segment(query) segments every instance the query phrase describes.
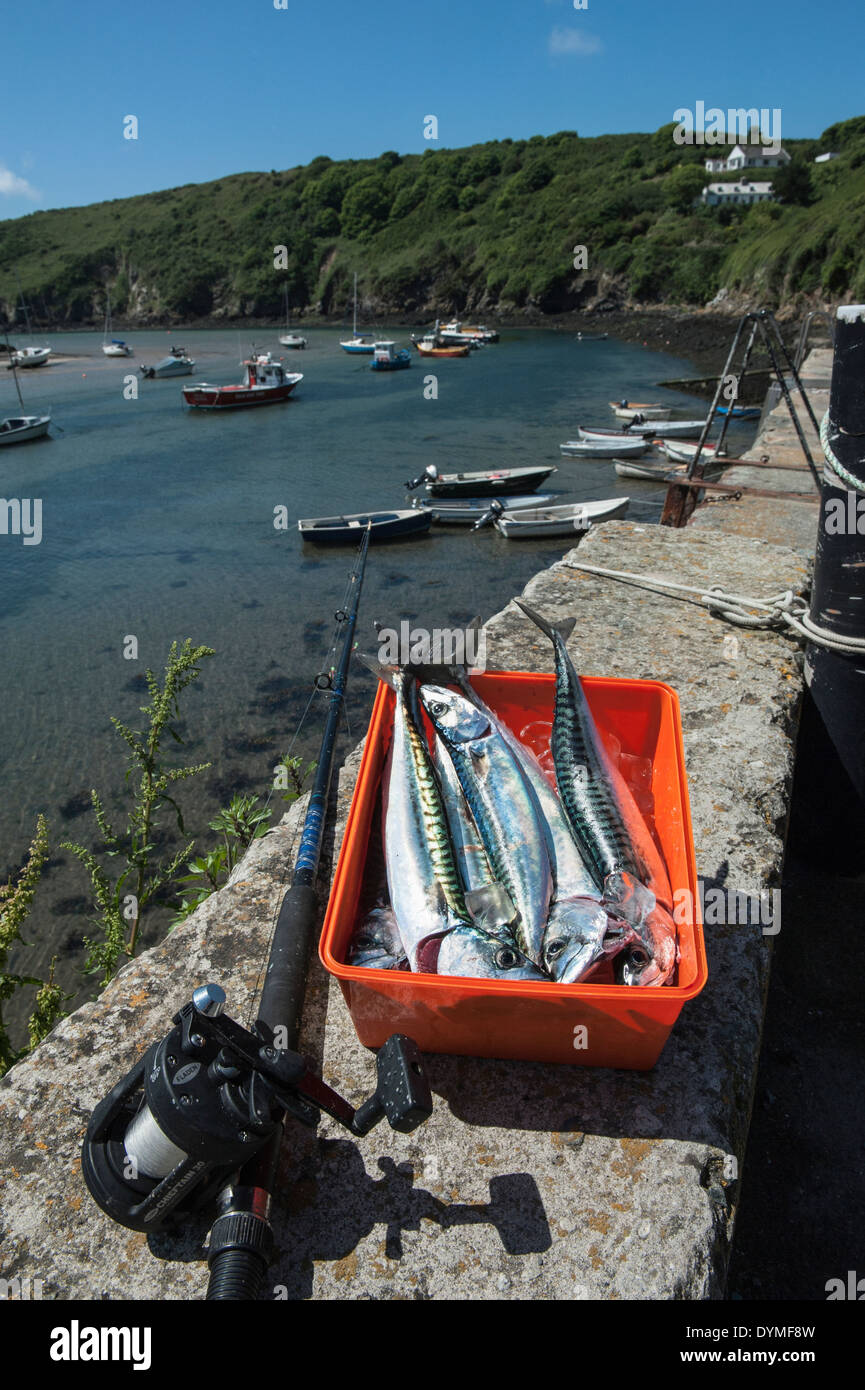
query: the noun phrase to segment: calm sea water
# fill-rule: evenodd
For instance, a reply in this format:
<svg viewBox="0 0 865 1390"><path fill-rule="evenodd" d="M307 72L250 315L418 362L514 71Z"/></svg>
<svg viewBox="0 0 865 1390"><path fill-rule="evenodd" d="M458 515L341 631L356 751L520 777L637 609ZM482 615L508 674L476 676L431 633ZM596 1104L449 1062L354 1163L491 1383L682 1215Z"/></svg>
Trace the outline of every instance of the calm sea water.
<svg viewBox="0 0 865 1390"><path fill-rule="evenodd" d="M217 649L183 702L187 760L212 762L212 768L180 790L190 830L205 848L207 820L237 791L268 795L275 760L288 747L326 654L354 555L301 544L296 518L404 505L404 483L430 462L445 470L557 463L550 487L567 501L630 494L632 516L657 520L662 496L653 484L618 480L610 463L560 460L557 446L583 423L612 424L608 399L656 399L658 379L696 374L686 361L615 341L577 343L572 332L514 331L468 359L444 360L390 374L370 372L369 359L347 356L337 347L344 330L308 330L309 349L284 355L305 377L288 405L219 415L183 410L180 379L139 383L138 400L124 399L124 379L180 341L198 363L192 380L236 381L249 348L279 352L275 331L134 332L135 359L104 359L98 334L47 335L55 350L70 359L21 375L27 411L50 409L58 428L53 439L0 452L2 496L42 499L44 533L38 546L0 535L0 700L3 712L0 752L0 877L22 861L39 810L49 817L53 844L68 836L94 843L88 788L97 786L118 813L123 806L124 746L109 724L111 714L135 727L144 698L142 671L162 668L171 640L189 638ZM495 532L436 527L427 537L371 548L358 631L360 646L375 647L372 621L451 627L491 615L571 542L509 543ZM59 950L62 979L75 983L87 908L83 873L68 855L56 849L28 927L30 969ZM370 709L374 679L358 665L352 674L343 752L362 734ZM321 725L320 707L295 749L314 756ZM0 415L18 412L10 373L0 379ZM660 392L674 407L699 416L696 398ZM422 383L430 370L438 377L438 400L425 400ZM274 507L287 507L290 530L274 529ZM138 638L138 660L123 658L126 637ZM407 345L406 329L391 334Z"/></svg>

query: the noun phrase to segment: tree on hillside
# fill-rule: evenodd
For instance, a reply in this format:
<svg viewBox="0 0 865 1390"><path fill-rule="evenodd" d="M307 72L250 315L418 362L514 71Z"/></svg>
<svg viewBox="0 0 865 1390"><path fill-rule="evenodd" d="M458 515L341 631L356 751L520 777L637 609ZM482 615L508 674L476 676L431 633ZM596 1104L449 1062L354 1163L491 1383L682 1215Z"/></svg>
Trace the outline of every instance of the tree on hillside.
<svg viewBox="0 0 865 1390"><path fill-rule="evenodd" d="M665 200L668 206L681 213L689 211L695 201L700 195L708 180L704 169L684 163L673 170L665 184Z"/></svg>
<svg viewBox="0 0 865 1390"><path fill-rule="evenodd" d="M791 163L772 171L772 182L774 195L785 203L802 206L809 206L814 200L813 182L810 170L804 162L795 158Z"/></svg>

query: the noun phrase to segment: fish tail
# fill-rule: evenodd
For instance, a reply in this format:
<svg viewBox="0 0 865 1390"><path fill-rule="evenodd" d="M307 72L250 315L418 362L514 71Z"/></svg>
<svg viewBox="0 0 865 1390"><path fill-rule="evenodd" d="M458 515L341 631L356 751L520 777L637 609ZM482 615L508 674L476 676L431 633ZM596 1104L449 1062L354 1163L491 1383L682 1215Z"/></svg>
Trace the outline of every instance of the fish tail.
<svg viewBox="0 0 865 1390"><path fill-rule="evenodd" d="M569 637L576 624L576 619L564 619L554 624L549 622L533 609L520 599L513 599L516 604L539 628L554 644L557 637L564 641Z"/></svg>

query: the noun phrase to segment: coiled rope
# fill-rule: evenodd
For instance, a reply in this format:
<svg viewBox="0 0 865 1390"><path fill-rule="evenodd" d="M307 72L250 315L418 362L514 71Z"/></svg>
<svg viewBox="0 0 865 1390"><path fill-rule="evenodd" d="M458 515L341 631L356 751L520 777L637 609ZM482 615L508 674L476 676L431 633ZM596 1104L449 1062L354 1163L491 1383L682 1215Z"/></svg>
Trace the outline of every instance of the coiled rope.
<svg viewBox="0 0 865 1390"><path fill-rule="evenodd" d="M827 463L834 473L853 490L859 492L865 492L863 481L852 474L840 463L829 442L829 414L828 409L822 420L820 428L820 442Z"/></svg>
<svg viewBox="0 0 865 1390"><path fill-rule="evenodd" d="M654 580L632 572L612 570L574 561L564 561L562 566L630 584L639 588L706 608L712 616L738 627L754 630L775 630L838 653L857 655L865 654L865 639L843 638L811 620L806 601L791 589L764 600L728 592L717 586L702 588L666 580Z"/></svg>

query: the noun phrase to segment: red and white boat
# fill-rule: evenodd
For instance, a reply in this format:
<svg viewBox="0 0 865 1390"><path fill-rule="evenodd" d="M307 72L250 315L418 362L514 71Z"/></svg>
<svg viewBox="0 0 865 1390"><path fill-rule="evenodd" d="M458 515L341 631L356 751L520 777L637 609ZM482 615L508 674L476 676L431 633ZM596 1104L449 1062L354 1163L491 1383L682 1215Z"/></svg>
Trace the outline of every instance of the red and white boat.
<svg viewBox="0 0 865 1390"><path fill-rule="evenodd" d="M243 363L244 377L240 384L226 385L214 385L202 382L184 387L182 392L185 404L192 408L215 409L246 408L285 401L303 378L303 373L288 373L280 362L274 360L271 353L255 355Z"/></svg>

